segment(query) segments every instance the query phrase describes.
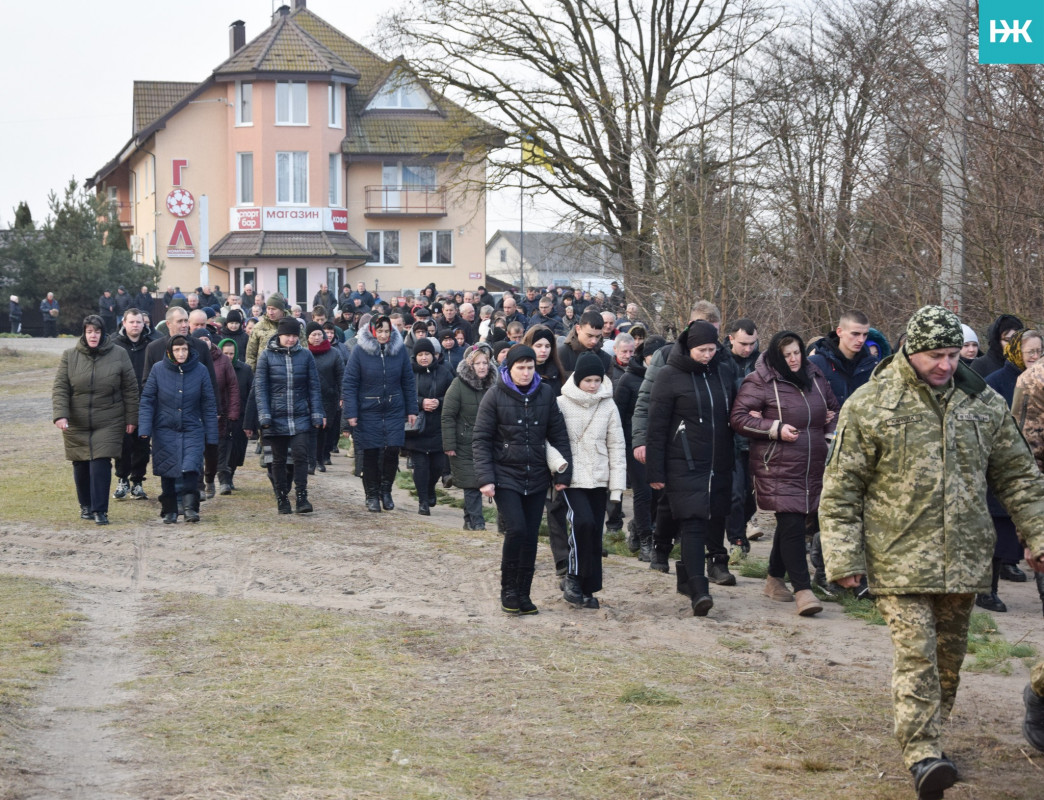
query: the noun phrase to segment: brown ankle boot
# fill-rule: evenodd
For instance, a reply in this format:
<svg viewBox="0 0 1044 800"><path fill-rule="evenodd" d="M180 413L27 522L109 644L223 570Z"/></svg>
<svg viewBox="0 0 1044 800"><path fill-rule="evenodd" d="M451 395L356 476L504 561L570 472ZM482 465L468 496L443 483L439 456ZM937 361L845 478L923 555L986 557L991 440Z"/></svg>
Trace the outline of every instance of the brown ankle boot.
<svg viewBox="0 0 1044 800"><path fill-rule="evenodd" d="M821 612L823 607L815 595L809 588L805 590L800 590L794 594L794 599L797 605L797 613L802 616L811 616Z"/></svg>
<svg viewBox="0 0 1044 800"><path fill-rule="evenodd" d="M773 600L779 602L794 602L794 596L787 588L784 579L768 576L763 590L763 594Z"/></svg>

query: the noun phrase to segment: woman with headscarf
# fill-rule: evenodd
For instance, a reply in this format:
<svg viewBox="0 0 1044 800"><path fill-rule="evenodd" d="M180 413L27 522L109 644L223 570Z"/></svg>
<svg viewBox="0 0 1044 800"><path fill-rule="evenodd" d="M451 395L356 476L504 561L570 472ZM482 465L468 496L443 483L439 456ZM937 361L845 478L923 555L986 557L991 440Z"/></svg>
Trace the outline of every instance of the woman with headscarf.
<svg viewBox="0 0 1044 800"><path fill-rule="evenodd" d="M805 549L806 522L818 509L828 448L828 437L832 436L840 406L821 370L806 357L804 342L792 331L783 331L776 334L741 385L731 413L731 423L735 432L750 439L750 464L758 508L776 513L776 525L764 594L771 599L782 602L796 602L799 616L811 616L823 610L812 590ZM789 575L794 591L790 593L784 582L784 575Z"/></svg>
<svg viewBox="0 0 1044 800"><path fill-rule="evenodd" d="M367 327L361 329L344 374L342 386L342 415L350 428L357 449L363 452L363 480L367 511L393 510L394 504L391 492L398 467L399 450L404 444L405 423L415 424L418 411L415 380L409 356L400 333L394 329L388 316L380 315L373 318Z"/></svg>
<svg viewBox="0 0 1044 800"><path fill-rule="evenodd" d="M73 463L73 475L80 508L80 517L100 525L110 524L107 516L111 481L111 459L122 457L124 433L133 433L138 423L139 394L136 376L127 350L115 346L105 332L105 323L99 315L91 314L84 319L81 336L74 347L63 352L52 390L53 423L63 434L66 458Z"/></svg>
<svg viewBox="0 0 1044 800"><path fill-rule="evenodd" d="M557 397L561 394L563 385L563 369L559 358L556 338L551 330L543 325L536 325L527 330L523 339L523 343L533 348L536 355L537 373L543 382L551 387Z"/></svg>
<svg viewBox="0 0 1044 800"><path fill-rule="evenodd" d="M426 337L417 340L413 348L413 365L419 410L424 419L422 431L406 434L407 446L412 454L413 476L419 502L418 513L422 515L430 515L430 506L436 504L435 484L444 471L444 462L441 407L447 391L453 381L453 373L447 365L437 360L433 341Z"/></svg>
<svg viewBox="0 0 1044 800"><path fill-rule="evenodd" d="M530 596L535 564L538 534L547 490L552 483L559 492L570 484L572 453L564 419L552 391L543 384L536 372L536 357L532 348L520 344L511 347L499 372L500 381L482 398L474 429L473 450L476 473L482 495L494 499L505 528L501 560L501 608L507 614L535 614L538 610ZM548 442L558 451L562 460L554 465L554 475L548 464Z"/></svg>
<svg viewBox="0 0 1044 800"><path fill-rule="evenodd" d="M449 458L454 485L464 490L464 530L485 530L485 520L482 509L482 500L475 468L472 444L476 419L481 401L489 389L496 382L496 370L491 366L492 350L487 344L481 343L466 348L464 358L457 370L457 375L447 391L442 407L442 428L443 450Z"/></svg>
<svg viewBox="0 0 1044 800"><path fill-rule="evenodd" d="M705 616L714 605L705 571L706 542L723 540L726 517L730 510L734 450L733 435L729 423L729 413L736 390L731 370L726 367L727 352L718 349L718 329L702 320L692 322L681 334L656 377L650 400L646 438L646 475L652 490L665 489L671 515L679 524L682 558L678 565L678 589L690 596L693 616ZM673 541L661 535L664 525L658 525L654 535L655 563L666 563Z"/></svg>
<svg viewBox="0 0 1044 800"><path fill-rule="evenodd" d="M179 495L183 505L186 522L198 522L200 498L197 481L203 464L205 446L218 444L218 407L208 369L200 362L198 353L185 336L177 335L168 340L164 359L151 370L142 392L138 434L143 438L151 438L153 471L160 479L162 492L159 499L164 523L177 523Z"/></svg>
<svg viewBox="0 0 1044 800"><path fill-rule="evenodd" d="M979 607L996 612L1007 612L1007 607L998 594L1000 578L1015 582L1024 582L1028 579L1018 565L1024 555L1014 523L1004 507L995 497L991 490L987 494L987 501L996 534L995 549L992 560L991 593L977 595L975 603ZM999 393L1012 409L1018 378L1041 359L1043 336L1035 330L1021 329L1011 334L1003 345L1004 361L1003 365L985 378L986 384ZM1013 409L1016 419L1020 418L1018 410Z"/></svg>

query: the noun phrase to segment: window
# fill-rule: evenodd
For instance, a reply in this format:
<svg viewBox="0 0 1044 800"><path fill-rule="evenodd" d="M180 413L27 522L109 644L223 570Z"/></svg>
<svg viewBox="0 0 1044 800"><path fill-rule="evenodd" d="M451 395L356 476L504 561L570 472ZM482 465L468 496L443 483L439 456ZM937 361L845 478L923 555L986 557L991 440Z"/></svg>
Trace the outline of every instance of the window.
<svg viewBox="0 0 1044 800"><path fill-rule="evenodd" d="M236 205L252 205L254 201L253 194L253 160L252 153L236 153L237 174L236 183Z"/></svg>
<svg viewBox="0 0 1044 800"><path fill-rule="evenodd" d="M332 207L342 207L341 199L342 195L341 186L341 158L340 154L330 154L329 159L329 192L328 205Z"/></svg>
<svg viewBox="0 0 1044 800"><path fill-rule="evenodd" d="M329 127L338 128L342 128L342 105L343 89L337 84L330 84L328 87L328 123Z"/></svg>
<svg viewBox="0 0 1044 800"><path fill-rule="evenodd" d="M502 247L499 251L499 259L500 263L507 263L507 249Z"/></svg>
<svg viewBox="0 0 1044 800"><path fill-rule="evenodd" d="M369 104L368 109L416 109L433 110L434 106L430 97L424 89L408 76L400 73L389 80Z"/></svg>
<svg viewBox="0 0 1044 800"><path fill-rule="evenodd" d="M277 152L276 175L276 203L282 205L308 205L308 152Z"/></svg>
<svg viewBox="0 0 1044 800"><path fill-rule="evenodd" d="M248 126L252 125L252 83L237 82L236 87L235 110L235 122L236 126Z"/></svg>
<svg viewBox="0 0 1044 800"><path fill-rule="evenodd" d="M416 189L421 188L436 188L436 168L430 165L416 164L409 164L401 162L384 162L382 166L382 182L386 185Z"/></svg>
<svg viewBox="0 0 1044 800"><path fill-rule="evenodd" d="M452 231L420 231L419 236L419 251L418 262L422 265L452 265Z"/></svg>
<svg viewBox="0 0 1044 800"><path fill-rule="evenodd" d="M118 187L112 186L106 187L107 201L112 211L117 211L119 207L119 198Z"/></svg>
<svg viewBox="0 0 1044 800"><path fill-rule="evenodd" d="M370 252L371 256L369 263L395 265L399 264L399 231L394 230L386 231L367 231L367 248Z"/></svg>
<svg viewBox="0 0 1044 800"><path fill-rule="evenodd" d="M307 83L301 82L276 82L276 124L283 125L308 125L307 104Z"/></svg>

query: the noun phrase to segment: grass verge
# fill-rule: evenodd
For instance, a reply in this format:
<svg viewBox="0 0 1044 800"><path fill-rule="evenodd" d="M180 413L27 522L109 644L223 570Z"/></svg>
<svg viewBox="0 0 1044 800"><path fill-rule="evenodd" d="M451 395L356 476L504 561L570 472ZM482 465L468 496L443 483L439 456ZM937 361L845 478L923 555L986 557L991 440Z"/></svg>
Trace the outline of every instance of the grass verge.
<svg viewBox="0 0 1044 800"><path fill-rule="evenodd" d="M1012 673L1011 659L1026 659L1036 656L1037 652L1036 648L1020 641L1011 644L1003 638L993 616L983 612L975 612L971 615L968 640L968 656L973 657L970 661L966 660L965 669L976 672L995 671L1008 676Z"/></svg>

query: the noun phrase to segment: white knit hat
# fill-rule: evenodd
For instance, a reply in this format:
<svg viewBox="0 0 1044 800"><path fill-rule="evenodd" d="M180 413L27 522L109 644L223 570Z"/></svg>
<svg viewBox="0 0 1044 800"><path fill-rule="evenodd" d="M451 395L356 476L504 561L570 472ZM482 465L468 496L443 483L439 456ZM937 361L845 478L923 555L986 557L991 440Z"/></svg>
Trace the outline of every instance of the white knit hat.
<svg viewBox="0 0 1044 800"><path fill-rule="evenodd" d="M962 323L962 328L965 344L972 342L979 344L979 341L977 335L971 327Z"/></svg>

